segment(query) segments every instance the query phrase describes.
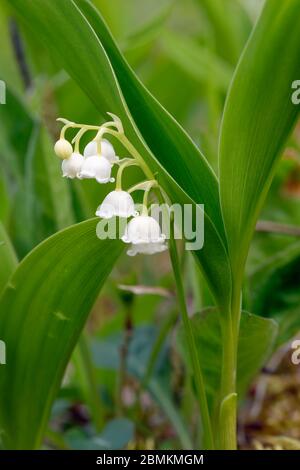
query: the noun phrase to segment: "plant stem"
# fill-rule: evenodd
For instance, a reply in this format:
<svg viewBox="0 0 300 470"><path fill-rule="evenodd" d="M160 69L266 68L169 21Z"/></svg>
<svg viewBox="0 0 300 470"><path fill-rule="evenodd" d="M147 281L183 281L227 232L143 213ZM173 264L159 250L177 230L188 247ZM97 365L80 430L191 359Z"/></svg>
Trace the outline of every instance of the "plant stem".
<svg viewBox="0 0 300 470"><path fill-rule="evenodd" d="M222 335L223 354L222 359L221 392L221 398L219 414L219 433L220 437L219 441L220 449L225 450L235 450L237 447L237 435L236 431L237 423L237 400L236 383L237 363L238 343L241 308L241 294L240 283L235 284L236 289L233 292L232 298L231 311L227 315L221 314L220 316Z"/></svg>
<svg viewBox="0 0 300 470"><path fill-rule="evenodd" d="M181 312L190 356L194 374L196 388L198 396L203 428L203 446L208 449L213 449L214 447L213 437L210 418L207 401L203 377L198 355L195 340L186 305L185 296L177 248L174 236L174 226L172 220L171 225L171 233L169 245L170 251L170 256L175 279L176 283L178 300Z"/></svg>
<svg viewBox="0 0 300 470"><path fill-rule="evenodd" d="M221 398L219 414L219 424L218 428L219 432L219 448L223 450L232 450L236 449L236 355L236 346L230 317L221 318L223 352L222 357L221 386Z"/></svg>

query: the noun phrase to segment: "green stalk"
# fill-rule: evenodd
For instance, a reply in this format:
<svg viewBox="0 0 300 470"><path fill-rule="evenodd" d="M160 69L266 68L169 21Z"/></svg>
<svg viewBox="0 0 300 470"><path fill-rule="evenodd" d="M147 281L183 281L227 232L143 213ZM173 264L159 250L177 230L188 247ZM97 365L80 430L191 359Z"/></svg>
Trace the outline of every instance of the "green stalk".
<svg viewBox="0 0 300 470"><path fill-rule="evenodd" d="M171 261L177 288L177 296L181 312L190 356L193 370L201 415L203 428L203 446L207 449L214 449L214 444L213 435L205 390L203 377L198 355L195 340L186 305L185 296L177 248L174 236L174 232L173 221L171 224L171 234L169 244Z"/></svg>
<svg viewBox="0 0 300 470"><path fill-rule="evenodd" d="M236 383L237 363L238 343L241 308L241 302L240 289L233 292L231 312L226 315L220 315L223 351L222 360L221 391L221 398L219 414L219 448L223 450L236 450L237 446L237 435L236 431L237 423L237 400Z"/></svg>
<svg viewBox="0 0 300 470"><path fill-rule="evenodd" d="M221 320L222 332L223 353L222 358L221 387L221 400L219 414L219 448L223 450L232 450L236 449L236 397L236 345L234 339L231 321L230 317Z"/></svg>

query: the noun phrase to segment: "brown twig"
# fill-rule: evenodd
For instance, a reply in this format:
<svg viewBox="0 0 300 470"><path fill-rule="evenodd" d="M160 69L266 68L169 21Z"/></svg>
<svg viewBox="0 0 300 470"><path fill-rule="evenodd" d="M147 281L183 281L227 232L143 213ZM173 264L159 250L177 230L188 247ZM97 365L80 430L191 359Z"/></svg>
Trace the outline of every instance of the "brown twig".
<svg viewBox="0 0 300 470"><path fill-rule="evenodd" d="M257 223L256 227L256 231L258 232L273 233L291 236L296 237L300 237L300 227L289 225L268 221L262 220Z"/></svg>

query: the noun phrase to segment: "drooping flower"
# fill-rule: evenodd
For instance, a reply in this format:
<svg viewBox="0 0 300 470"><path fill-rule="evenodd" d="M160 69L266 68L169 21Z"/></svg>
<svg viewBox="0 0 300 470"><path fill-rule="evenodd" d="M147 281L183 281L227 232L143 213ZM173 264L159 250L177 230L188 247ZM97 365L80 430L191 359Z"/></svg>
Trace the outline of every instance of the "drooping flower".
<svg viewBox="0 0 300 470"><path fill-rule="evenodd" d="M70 178L72 179L78 177L78 175L82 167L84 161L84 157L81 154L77 153L72 153L72 155L68 158L63 160L62 165L63 178L64 177Z"/></svg>
<svg viewBox="0 0 300 470"><path fill-rule="evenodd" d="M60 138L56 143L54 147L54 150L57 156L62 159L69 159L73 152L73 148L69 141L63 138Z"/></svg>
<svg viewBox="0 0 300 470"><path fill-rule="evenodd" d="M109 193L105 198L102 203L98 208L96 212L96 216L107 219L116 216L126 218L133 216L137 214L135 210L133 198L131 196L128 192L120 190L116 190Z"/></svg>
<svg viewBox="0 0 300 470"><path fill-rule="evenodd" d="M89 179L96 178L97 182L102 184L114 181L114 178L111 178L111 171L112 167L108 160L102 156L94 155L87 158L85 158L82 166L78 176L81 180L85 178Z"/></svg>
<svg viewBox="0 0 300 470"><path fill-rule="evenodd" d="M124 235L122 237L122 241L126 243L131 243L132 247L128 250L127 255L133 256L139 253L152 254L163 251L168 248L165 242L166 238L164 234L162 234L159 224L153 217L146 215L142 215L134 218L127 224Z"/></svg>
<svg viewBox="0 0 300 470"><path fill-rule="evenodd" d="M114 148L111 143L107 140L102 138L101 143L101 155L104 157L112 164L116 163L119 159L116 155L115 152ZM98 154L98 148L97 142L94 140L87 144L84 150L84 156L87 158Z"/></svg>

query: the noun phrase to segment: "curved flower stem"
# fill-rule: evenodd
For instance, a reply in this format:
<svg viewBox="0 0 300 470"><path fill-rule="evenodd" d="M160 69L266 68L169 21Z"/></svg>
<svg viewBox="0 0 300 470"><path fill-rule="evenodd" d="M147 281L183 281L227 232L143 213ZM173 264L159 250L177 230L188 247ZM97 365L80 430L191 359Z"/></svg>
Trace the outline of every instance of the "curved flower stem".
<svg viewBox="0 0 300 470"><path fill-rule="evenodd" d="M177 288L177 296L181 312L190 356L192 365L197 393L199 402L199 406L201 414L203 429L203 446L207 449L214 449L214 442L211 423L207 401L203 377L196 346L193 330L190 321L187 309L181 271L176 243L174 237L174 222L171 220L171 229L169 245L171 261Z"/></svg>
<svg viewBox="0 0 300 470"><path fill-rule="evenodd" d="M139 162L138 164L134 159L126 159L126 161L120 164L117 174L116 179L116 190L122 190L122 177L124 169L130 166L139 166Z"/></svg>
<svg viewBox="0 0 300 470"><path fill-rule="evenodd" d="M142 207L142 215L148 215L148 199L151 189L157 185L157 182L154 180L150 181L149 181L147 186L144 192Z"/></svg>
<svg viewBox="0 0 300 470"><path fill-rule="evenodd" d="M120 133L111 129L105 128L104 130L103 128L103 133L101 132L102 135L107 134L109 134L115 137L126 149L129 153L138 163L145 175L148 179L153 180L155 179L153 174L144 161L144 160L140 154L123 133Z"/></svg>

